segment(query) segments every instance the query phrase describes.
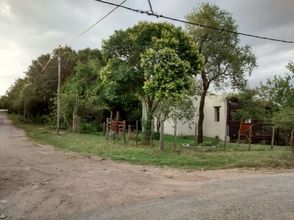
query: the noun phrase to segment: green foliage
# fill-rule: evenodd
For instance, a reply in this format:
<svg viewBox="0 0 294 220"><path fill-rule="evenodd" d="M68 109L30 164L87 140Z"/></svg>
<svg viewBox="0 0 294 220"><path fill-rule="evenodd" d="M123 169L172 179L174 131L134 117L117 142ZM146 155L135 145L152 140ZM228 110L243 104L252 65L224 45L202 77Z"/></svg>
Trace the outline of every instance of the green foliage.
<svg viewBox="0 0 294 220"><path fill-rule="evenodd" d="M187 30L199 47L199 53L203 56L204 62L203 74L201 75L204 86L209 86L213 81L215 88L221 88L224 86L232 85L234 87L242 87L246 85L245 74L248 73L250 74L252 70L256 65L255 57L251 51L251 49L248 45L243 47L239 45L240 40L239 40L238 35L230 32L223 32L192 25L187 25ZM231 14L215 5L207 3L203 3L189 14L185 17L189 21L227 30L234 32L238 31L238 27Z"/></svg>
<svg viewBox="0 0 294 220"><path fill-rule="evenodd" d="M286 107L284 108L283 108L274 114L273 119L274 124L278 127L280 128L289 129L293 129L294 127L294 107Z"/></svg>
<svg viewBox="0 0 294 220"><path fill-rule="evenodd" d="M254 89L244 89L238 94L233 96L238 99L238 108L234 115L235 118L240 120L243 121L247 119L253 119L260 120L267 119L268 117L267 111L267 107L263 101L256 95L257 91Z"/></svg>
<svg viewBox="0 0 294 220"><path fill-rule="evenodd" d="M86 61L84 57L84 62L78 61L74 69L74 72L64 85L62 89L62 106L61 106L63 114L69 122L72 119L73 115L79 115L81 116L90 114L99 117L103 111L108 109L103 98L103 90L101 85L101 81L100 77L99 72L101 68L101 55L100 57ZM89 54L92 51L87 50Z"/></svg>
<svg viewBox="0 0 294 220"><path fill-rule="evenodd" d="M273 111L274 112L284 107L294 107L294 87L293 83L294 77L294 71L293 62L288 63L288 69L292 72L290 73L286 73L283 75L275 75L273 79L268 79L265 83L261 83L261 84L257 91L260 98L266 102L272 107Z"/></svg>
<svg viewBox="0 0 294 220"><path fill-rule="evenodd" d="M90 122L82 121L80 127L80 133L85 134L97 134L98 132L102 132L102 128L103 129L101 125L95 122Z"/></svg>
<svg viewBox="0 0 294 220"><path fill-rule="evenodd" d="M18 79L12 87L7 91L8 103L9 112L10 111L21 113L25 110L27 117L35 118L40 118L45 115L49 115L53 105L54 105L54 97L56 96L57 80L57 61L56 56L52 57L51 61L45 70L42 73L42 70L47 63L50 58L50 54L46 54L38 57L37 59L33 60L27 71L25 73L25 79ZM65 81L71 74L76 61L76 55L75 51L68 47L63 48L59 48L54 50L54 54L58 53L62 56L61 63L62 68L61 75L62 83L66 82Z"/></svg>
<svg viewBox="0 0 294 220"><path fill-rule="evenodd" d="M108 141L103 136L87 134L79 134L67 132L57 135L51 130L47 128L29 124L20 124L24 128L28 136L39 143L52 145L60 149L78 152L85 154L96 155L114 160L125 161L136 164L147 164L161 166L166 166L193 169L218 169L238 167L253 167L257 168L261 167L290 168L294 168L294 154L290 154L286 147L276 148L272 151L266 149L270 147L256 145L252 145L252 151L246 151L247 145L238 147L233 144L229 145L226 152L222 152L222 147L217 147L211 150L211 146L196 148L184 147L174 150L172 146L173 139L172 136L166 136L166 148L163 152L153 148L148 148L140 146L136 147L134 143L122 144L122 141L118 142ZM178 137L179 143L193 143L193 136L190 139ZM14 123L18 123L14 118Z"/></svg>
<svg viewBox="0 0 294 220"><path fill-rule="evenodd" d="M190 64L186 61L180 59L177 54L175 50L169 48L165 48L157 51L153 49L148 49L141 57L141 63L144 70L145 78L144 86L143 87L145 94L152 96L155 96L156 99L160 101L164 99L172 99L174 100L183 98L189 91L192 84L192 80L191 75L189 75Z"/></svg>
<svg viewBox="0 0 294 220"><path fill-rule="evenodd" d="M8 101L8 96L6 95L4 95L0 97L0 109L7 109L8 107L9 99Z"/></svg>
<svg viewBox="0 0 294 220"><path fill-rule="evenodd" d="M146 137L150 135L151 121L160 101L163 97L183 95L183 86L190 82L178 79L183 75L186 80L188 76L196 75L200 67L200 61L196 46L188 36L181 29L167 23L157 23L139 22L138 24L125 30L116 31L108 40L103 42L103 56L107 61L107 65L101 74L104 82L108 89L107 94L114 99L118 97L122 98L134 95L141 101L143 107L146 111L145 122ZM171 61L174 61L181 66L177 67ZM154 59L153 54L161 59ZM169 58L166 61L161 58ZM177 81L172 82L173 78ZM179 72L183 69L183 73Z"/></svg>
<svg viewBox="0 0 294 220"><path fill-rule="evenodd" d="M233 32L238 32L238 27L231 14L215 5L208 3L203 3L186 16L187 21L230 31L230 32L217 31L212 29L193 25L187 25L186 27L193 40L198 45L199 51L203 59L203 67L199 76L197 85L201 96L199 110L198 133L198 143L203 142L203 131L204 107L206 95L212 84L216 90L230 87L237 88L244 88L246 85L245 75L251 73L256 64L256 59L249 46L240 46L240 41L238 35Z"/></svg>

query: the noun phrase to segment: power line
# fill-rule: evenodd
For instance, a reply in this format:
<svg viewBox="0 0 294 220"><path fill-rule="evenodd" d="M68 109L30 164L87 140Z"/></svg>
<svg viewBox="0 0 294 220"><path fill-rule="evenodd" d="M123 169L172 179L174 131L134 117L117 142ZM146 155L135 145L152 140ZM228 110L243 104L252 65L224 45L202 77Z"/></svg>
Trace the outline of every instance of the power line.
<svg viewBox="0 0 294 220"><path fill-rule="evenodd" d="M43 73L52 60L52 55L51 57L52 53L51 52L50 57L48 61L42 69L40 73Z"/></svg>
<svg viewBox="0 0 294 220"><path fill-rule="evenodd" d="M116 5L116 7L111 10L102 17L97 21L86 29L76 36L70 40L68 44L71 44L72 43L79 38L85 34L95 26L102 21L116 10L124 4L127 0L123 0L120 4ZM53 51L50 55L50 58L46 64L43 68L40 73L44 72L45 70L48 66L49 65L53 58L51 55L53 55Z"/></svg>
<svg viewBox="0 0 294 220"><path fill-rule="evenodd" d="M154 13L151 2L152 1L148 0L148 2L150 9L151 13Z"/></svg>
<svg viewBox="0 0 294 220"><path fill-rule="evenodd" d="M127 0L122 1L120 4L115 5L116 7L111 10L101 18L89 27L83 31L71 40L69 43L70 44L77 39L86 33L95 26L102 21L116 10L124 4Z"/></svg>
<svg viewBox="0 0 294 220"><path fill-rule="evenodd" d="M153 9L151 12L133 8L125 6L119 6L122 8L132 11L137 13L144 14L158 18L162 18L186 24L197 26L210 29L217 31L225 32L230 33L236 34L248 37L260 39L264 40L268 40L278 42L293 44L294 42L294 41L286 40L275 38L268 37L251 34L249 34L241 32L233 31L221 28L214 27L207 25L191 22L176 18L168 16L157 14L153 12ZM105 4L116 6L118 6L120 5L114 3L102 0L94 0Z"/></svg>

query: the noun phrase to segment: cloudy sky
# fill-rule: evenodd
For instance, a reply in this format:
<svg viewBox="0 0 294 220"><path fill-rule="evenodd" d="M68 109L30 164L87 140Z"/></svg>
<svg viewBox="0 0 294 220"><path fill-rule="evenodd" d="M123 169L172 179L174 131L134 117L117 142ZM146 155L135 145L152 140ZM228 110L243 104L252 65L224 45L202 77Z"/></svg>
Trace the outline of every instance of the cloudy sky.
<svg viewBox="0 0 294 220"><path fill-rule="evenodd" d="M95 22L113 8L93 0L0 0L0 95L3 95L15 79L22 77L33 59L42 54L50 52L60 44L68 43L72 38ZM232 13L239 26L239 31L248 33L289 40L294 40L294 0L248 0L244 1L238 0L208 0ZM249 79L251 86L257 85L261 81L271 77L275 74L281 74L287 71L285 66L290 60L294 60L294 44L286 44L249 38L241 37L241 44L250 44L257 57L258 66ZM125 10L119 9L85 35L69 45L75 49L80 49L88 47L95 48L100 48L102 39L106 39L115 29L122 29L134 25L140 20L147 20L156 21L156 18L151 18ZM203 1L197 0L152 0L154 12L183 19L186 14ZM132 7L149 10L147 0L128 0L125 5ZM108 0L119 4L123 0Z"/></svg>

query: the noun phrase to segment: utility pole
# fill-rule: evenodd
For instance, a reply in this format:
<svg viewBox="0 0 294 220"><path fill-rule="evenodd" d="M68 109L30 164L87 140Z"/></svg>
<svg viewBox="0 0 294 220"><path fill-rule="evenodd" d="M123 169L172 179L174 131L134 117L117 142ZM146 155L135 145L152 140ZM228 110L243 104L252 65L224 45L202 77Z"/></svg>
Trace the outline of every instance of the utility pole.
<svg viewBox="0 0 294 220"><path fill-rule="evenodd" d="M60 122L60 92L61 76L61 60L60 51L61 47L59 45L58 58L58 79L57 96L57 125L56 130L57 134L59 134Z"/></svg>

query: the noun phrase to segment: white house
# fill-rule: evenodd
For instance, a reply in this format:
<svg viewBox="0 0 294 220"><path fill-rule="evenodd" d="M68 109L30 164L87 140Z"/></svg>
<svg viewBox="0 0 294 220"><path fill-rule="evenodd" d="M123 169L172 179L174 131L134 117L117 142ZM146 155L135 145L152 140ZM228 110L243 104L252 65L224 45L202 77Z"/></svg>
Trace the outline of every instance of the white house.
<svg viewBox="0 0 294 220"><path fill-rule="evenodd" d="M204 136L213 137L217 137L220 139L224 140L226 134L227 118L227 100L225 95L208 94L206 97L204 111L204 115L203 132ZM178 121L177 126L177 133L179 136L184 135L195 135L195 123L198 123L198 111L200 98L194 98L193 102L196 109L194 119L188 122L182 121ZM165 123L164 129L166 134L174 134L174 124L173 120L169 119Z"/></svg>

